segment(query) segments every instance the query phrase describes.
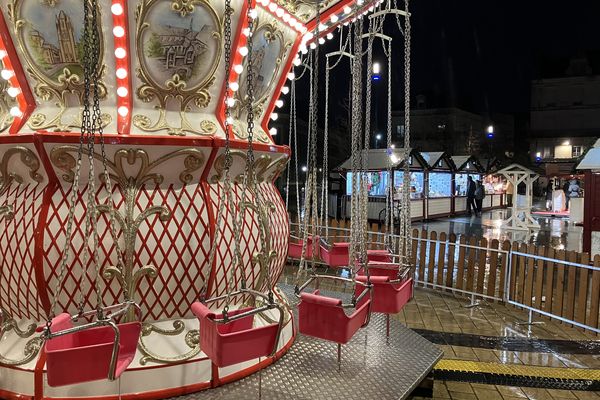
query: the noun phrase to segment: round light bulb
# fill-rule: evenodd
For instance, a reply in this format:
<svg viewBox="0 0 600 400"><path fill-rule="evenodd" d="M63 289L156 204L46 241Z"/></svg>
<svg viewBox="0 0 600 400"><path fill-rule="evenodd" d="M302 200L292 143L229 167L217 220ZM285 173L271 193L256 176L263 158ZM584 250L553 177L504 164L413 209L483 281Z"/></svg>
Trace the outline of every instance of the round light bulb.
<svg viewBox="0 0 600 400"><path fill-rule="evenodd" d="M119 47L115 49L115 57L122 59L126 57L126 50L123 48Z"/></svg>
<svg viewBox="0 0 600 400"><path fill-rule="evenodd" d="M240 47L238 51L239 51L239 52L243 57L247 56L248 52L248 48L245 46L241 47Z"/></svg>
<svg viewBox="0 0 600 400"><path fill-rule="evenodd" d="M125 31L123 27L121 26L116 26L113 28L113 32L114 36L120 38L124 36L125 35Z"/></svg>
<svg viewBox="0 0 600 400"><path fill-rule="evenodd" d="M277 134L277 129L273 127L274 128L270 128L269 131L270 135L272 136L276 136Z"/></svg>
<svg viewBox="0 0 600 400"><path fill-rule="evenodd" d="M288 13L286 13L282 16L284 17L282 18L284 22L287 22L285 23L289 22L289 21L291 17Z"/></svg>
<svg viewBox="0 0 600 400"><path fill-rule="evenodd" d="M127 70L124 68L119 68L116 70L116 74L117 78L121 79L125 79L127 76Z"/></svg>
<svg viewBox="0 0 600 400"><path fill-rule="evenodd" d="M234 98L230 97L228 99L227 97L226 103L228 107L233 107L235 104L236 100Z"/></svg>
<svg viewBox="0 0 600 400"><path fill-rule="evenodd" d="M258 15L257 11L255 10L257 9L251 9L250 11L249 9L248 16L252 19L256 19Z"/></svg>
<svg viewBox="0 0 600 400"><path fill-rule="evenodd" d="M114 3L111 7L111 12L115 15L119 15L123 14L123 10L124 12L122 5L118 3Z"/></svg>
<svg viewBox="0 0 600 400"><path fill-rule="evenodd" d="M117 95L120 97L126 97L128 94L128 90L127 88L122 86L123 87L118 87L117 91Z"/></svg>
<svg viewBox="0 0 600 400"><path fill-rule="evenodd" d="M0 50L0 59L3 59L8 55L6 51L4 50Z"/></svg>
<svg viewBox="0 0 600 400"><path fill-rule="evenodd" d="M232 125L234 121L232 117L230 116L226 118L226 122L228 125Z"/></svg>
<svg viewBox="0 0 600 400"><path fill-rule="evenodd" d="M336 23L339 19L339 17L338 16L334 14L334 15L331 16L331 19L330 19L332 23Z"/></svg>
<svg viewBox="0 0 600 400"><path fill-rule="evenodd" d="M276 15L280 18L282 18L285 12L282 8L280 8L276 11Z"/></svg>
<svg viewBox="0 0 600 400"><path fill-rule="evenodd" d="M297 57L293 60L293 64L296 66L300 66L301 64L301 59L298 57Z"/></svg>
<svg viewBox="0 0 600 400"><path fill-rule="evenodd" d="M282 108L284 104L283 100L280 99L276 101L275 104L277 108Z"/></svg>
<svg viewBox="0 0 600 400"><path fill-rule="evenodd" d="M343 10L345 14L348 14L352 12L352 11L351 7L347 6L345 6Z"/></svg>
<svg viewBox="0 0 600 400"><path fill-rule="evenodd" d="M288 94L290 90L289 87L285 86L283 86L281 92L285 95L287 95Z"/></svg>
<svg viewBox="0 0 600 400"><path fill-rule="evenodd" d="M278 118L278 114L276 113L272 113L270 118L272 119L270 120L276 121Z"/></svg>
<svg viewBox="0 0 600 400"><path fill-rule="evenodd" d="M234 92L238 91L239 89L239 84L236 82L231 82L230 85L230 89Z"/></svg>
<svg viewBox="0 0 600 400"><path fill-rule="evenodd" d="M321 44L321 45L325 43L325 39L323 38L319 38L319 44Z"/></svg>
<svg viewBox="0 0 600 400"><path fill-rule="evenodd" d="M272 2L269 6L269 10L272 12L275 12L278 8L277 4L273 3Z"/></svg>
<svg viewBox="0 0 600 400"><path fill-rule="evenodd" d="M234 70L237 74L241 74L243 71L243 66L240 64L238 64L234 66Z"/></svg>
<svg viewBox="0 0 600 400"><path fill-rule="evenodd" d="M332 34L331 32L327 34L326 38L329 40L333 39L334 35L333 37L333 32Z"/></svg>
<svg viewBox="0 0 600 400"><path fill-rule="evenodd" d="M120 106L118 109L118 114L123 117L126 117L128 115L129 111L128 107L124 106Z"/></svg>
<svg viewBox="0 0 600 400"><path fill-rule="evenodd" d="M5 69L4 69L0 72L0 76L5 80L8 80L14 76L14 71Z"/></svg>
<svg viewBox="0 0 600 400"><path fill-rule="evenodd" d="M10 109L10 115L16 118L18 118L22 116L23 114L19 107L15 106Z"/></svg>
<svg viewBox="0 0 600 400"><path fill-rule="evenodd" d="M21 91L19 88L15 87L9 87L7 90L7 92L10 97L14 97L18 96L21 92Z"/></svg>
<svg viewBox="0 0 600 400"><path fill-rule="evenodd" d="M317 47L315 43L314 42L310 44L310 48L313 49L315 49Z"/></svg>
<svg viewBox="0 0 600 400"><path fill-rule="evenodd" d="M244 28L242 32L244 36L248 37L250 34L250 29L248 28Z"/></svg>
<svg viewBox="0 0 600 400"><path fill-rule="evenodd" d="M294 72L290 72L287 74L287 78L290 80L294 80L295 79L295 75Z"/></svg>

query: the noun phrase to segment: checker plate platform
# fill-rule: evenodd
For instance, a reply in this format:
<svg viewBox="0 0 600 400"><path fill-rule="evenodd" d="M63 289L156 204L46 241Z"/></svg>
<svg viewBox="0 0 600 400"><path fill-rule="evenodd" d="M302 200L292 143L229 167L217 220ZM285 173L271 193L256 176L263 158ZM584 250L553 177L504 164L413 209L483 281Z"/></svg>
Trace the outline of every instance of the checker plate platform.
<svg viewBox="0 0 600 400"><path fill-rule="evenodd" d="M213 389L174 398L178 400L255 399L279 400L350 399L363 400L406 399L430 372L443 355L439 348L395 319L390 317L390 337L386 338L386 316L381 314L372 314L370 324L365 328L360 330L348 344L342 346L341 364L337 360L337 344L324 341L315 338L299 335L296 341L287 354L271 366L244 379ZM280 285L281 289L287 294L289 299L293 298L292 289L287 285Z"/></svg>

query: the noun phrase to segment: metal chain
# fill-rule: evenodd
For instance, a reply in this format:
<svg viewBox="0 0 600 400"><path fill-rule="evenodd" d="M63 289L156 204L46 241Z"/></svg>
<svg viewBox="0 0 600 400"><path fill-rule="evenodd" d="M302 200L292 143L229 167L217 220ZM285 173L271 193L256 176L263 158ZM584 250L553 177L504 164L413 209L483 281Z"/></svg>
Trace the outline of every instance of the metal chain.
<svg viewBox="0 0 600 400"><path fill-rule="evenodd" d="M405 88L404 94L405 98L404 117L405 117L404 152L404 182L402 215L401 228L401 237L403 241L400 247L404 249L403 254L404 258L403 262L404 266L409 266L412 255L411 209L410 188L410 167L409 163L410 157L410 90L411 68L411 26L409 8L409 0L405 0L404 3L406 15L405 17L404 42L404 60L405 72L404 76L405 80L404 84Z"/></svg>
<svg viewBox="0 0 600 400"><path fill-rule="evenodd" d="M325 240L329 241L329 227L328 204L328 180L329 176L328 169L328 160L329 152L328 148L329 124L329 95L330 77L329 58L326 59L325 84L325 100L324 123L324 137L322 175L321 206L321 223L324 227L325 233Z"/></svg>
<svg viewBox="0 0 600 400"><path fill-rule="evenodd" d="M388 101L387 108L387 148L389 152L387 162L387 173L388 171L387 184L388 189L387 206L388 213L385 223L385 232L387 233L385 237L385 246L394 254L396 254L396 249L393 243L392 237L395 231L394 226L394 190L392 176L392 162L391 157L393 153L392 144L392 87L391 83L392 75L392 50L391 41L387 42L388 47L387 58L388 63L387 92Z"/></svg>

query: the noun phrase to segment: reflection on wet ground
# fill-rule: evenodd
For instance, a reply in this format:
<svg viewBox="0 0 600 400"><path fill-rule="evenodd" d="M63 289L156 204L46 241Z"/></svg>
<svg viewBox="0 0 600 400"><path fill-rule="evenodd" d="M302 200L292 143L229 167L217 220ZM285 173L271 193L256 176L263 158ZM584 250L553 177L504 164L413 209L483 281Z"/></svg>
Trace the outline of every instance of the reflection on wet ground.
<svg viewBox="0 0 600 400"><path fill-rule="evenodd" d="M488 212L484 212L482 217L475 217L461 216L434 220L421 223L413 223L414 228L459 235L473 236L478 238L484 237L490 240L494 239L515 241L542 246L549 246L558 250L567 250L582 251L582 243L583 228L572 223L567 218L535 217L540 225L540 229L532 229L525 231L509 229L502 226L502 221L510 216L511 210L496 210Z"/></svg>

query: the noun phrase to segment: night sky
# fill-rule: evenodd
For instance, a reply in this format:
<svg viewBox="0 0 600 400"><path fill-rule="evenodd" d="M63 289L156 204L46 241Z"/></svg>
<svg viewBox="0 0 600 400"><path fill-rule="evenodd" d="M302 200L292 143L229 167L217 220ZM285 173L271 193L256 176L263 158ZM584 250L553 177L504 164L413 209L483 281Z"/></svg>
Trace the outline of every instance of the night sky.
<svg viewBox="0 0 600 400"><path fill-rule="evenodd" d="M491 1L487 0L411 0L411 9L413 16L413 38L412 95L426 94L429 107L457 106L470 111L484 114L497 112L523 114L529 110L531 79L561 76L568 65L570 57L580 54L588 55L596 74L600 74L600 1L594 0L585 1L575 0L562 2L534 0ZM396 37L394 52L394 109L402 108L402 41L394 23L386 24L386 33ZM332 85L332 97L339 98L347 95L349 80L336 77ZM323 52L337 50L338 37L323 47ZM298 88L299 109L307 98L306 90ZM340 73L340 77L347 76L347 65ZM383 55L376 54L375 58L384 63ZM336 112L334 104L332 112Z"/></svg>

